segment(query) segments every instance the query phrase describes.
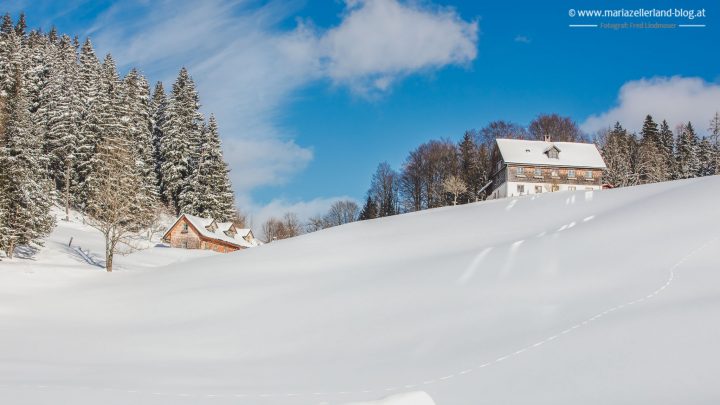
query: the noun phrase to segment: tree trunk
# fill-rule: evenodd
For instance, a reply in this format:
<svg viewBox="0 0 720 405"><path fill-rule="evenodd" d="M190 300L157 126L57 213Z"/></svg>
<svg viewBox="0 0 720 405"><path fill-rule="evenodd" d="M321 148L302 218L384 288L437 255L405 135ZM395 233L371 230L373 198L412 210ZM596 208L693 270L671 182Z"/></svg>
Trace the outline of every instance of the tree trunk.
<svg viewBox="0 0 720 405"><path fill-rule="evenodd" d="M111 239L108 232L105 237L106 241L106 255L105 253L106 259L106 271L108 272L112 272L113 262L113 256L114 252L113 252Z"/></svg>
<svg viewBox="0 0 720 405"><path fill-rule="evenodd" d="M12 238L10 238L6 253L6 255L9 259L13 259L14 247L14 239Z"/></svg>
<svg viewBox="0 0 720 405"><path fill-rule="evenodd" d="M69 222L69 212L70 190L70 165L68 160L66 160L65 186L65 208L66 218L65 220Z"/></svg>

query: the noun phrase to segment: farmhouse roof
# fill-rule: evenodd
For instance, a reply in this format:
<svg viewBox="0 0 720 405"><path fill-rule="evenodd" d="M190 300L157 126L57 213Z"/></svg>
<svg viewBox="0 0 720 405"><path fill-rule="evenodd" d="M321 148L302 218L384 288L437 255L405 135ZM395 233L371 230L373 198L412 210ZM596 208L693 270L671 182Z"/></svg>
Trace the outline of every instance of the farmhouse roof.
<svg viewBox="0 0 720 405"><path fill-rule="evenodd" d="M247 241L244 237L246 236L248 232L243 232L239 228L234 236L225 233L234 225L230 222L217 223L213 218L205 218L188 214L182 214L169 229L171 229L184 217L199 233L201 237L220 241L241 247L254 247L258 245L257 243Z"/></svg>
<svg viewBox="0 0 720 405"><path fill-rule="evenodd" d="M606 166L600 153L594 144L586 143L564 142L553 142L526 140L507 139L497 139L496 141L498 148L503 160L508 163L554 166L604 169ZM558 150L557 158L552 157L548 152L553 148Z"/></svg>

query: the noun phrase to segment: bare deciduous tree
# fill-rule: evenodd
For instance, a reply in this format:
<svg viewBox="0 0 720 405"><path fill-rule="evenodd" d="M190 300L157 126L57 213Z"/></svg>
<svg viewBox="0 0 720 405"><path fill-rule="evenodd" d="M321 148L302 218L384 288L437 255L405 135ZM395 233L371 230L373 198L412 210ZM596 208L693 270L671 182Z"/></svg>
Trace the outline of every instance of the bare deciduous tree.
<svg viewBox="0 0 720 405"><path fill-rule="evenodd" d="M325 217L325 222L330 226L337 226L357 221L359 210L358 204L351 200L341 200L333 203Z"/></svg>
<svg viewBox="0 0 720 405"><path fill-rule="evenodd" d="M295 213L287 213L280 219L273 217L269 218L262 226L262 230L265 236L265 241L269 243L274 240L285 239L300 235L302 231L300 221Z"/></svg>
<svg viewBox="0 0 720 405"><path fill-rule="evenodd" d="M567 142L586 142L587 140L580 130L576 123L570 117L563 117L557 114L541 114L530 123L528 130L532 139L543 140L547 135L552 141Z"/></svg>
<svg viewBox="0 0 720 405"><path fill-rule="evenodd" d="M105 238L105 265L107 272L112 272L114 254L127 254L139 248L136 242L139 237L139 233L152 224L155 213L147 203L147 196L143 195L142 180L135 170L135 166L128 143L115 137L109 136L98 145L95 160L95 166L93 174L88 180L89 191L88 192L87 223L101 231Z"/></svg>
<svg viewBox="0 0 720 405"><path fill-rule="evenodd" d="M456 176L452 175L444 179L443 186L445 192L450 193L453 197L453 205L457 205L458 196L466 192L467 191L467 187L463 180Z"/></svg>

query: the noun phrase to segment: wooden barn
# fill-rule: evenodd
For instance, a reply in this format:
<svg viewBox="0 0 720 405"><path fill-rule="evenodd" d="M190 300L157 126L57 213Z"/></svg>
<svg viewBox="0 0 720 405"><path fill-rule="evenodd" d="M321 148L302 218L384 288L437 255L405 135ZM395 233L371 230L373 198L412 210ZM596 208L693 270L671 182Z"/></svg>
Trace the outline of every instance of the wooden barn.
<svg viewBox="0 0 720 405"><path fill-rule="evenodd" d="M163 236L163 241L176 248L213 250L219 252L226 253L257 246L261 243L255 239L251 229L237 229L232 222L218 222L211 218L204 218L187 214L182 214Z"/></svg>

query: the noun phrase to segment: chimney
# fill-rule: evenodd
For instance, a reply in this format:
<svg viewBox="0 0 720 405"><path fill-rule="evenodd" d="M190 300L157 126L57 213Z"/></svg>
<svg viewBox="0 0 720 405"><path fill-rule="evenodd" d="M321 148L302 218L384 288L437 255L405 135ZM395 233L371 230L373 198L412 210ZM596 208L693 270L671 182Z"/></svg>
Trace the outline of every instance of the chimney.
<svg viewBox="0 0 720 405"><path fill-rule="evenodd" d="M545 134L544 137L544 141L547 142L551 142L551 138L549 134Z"/></svg>

